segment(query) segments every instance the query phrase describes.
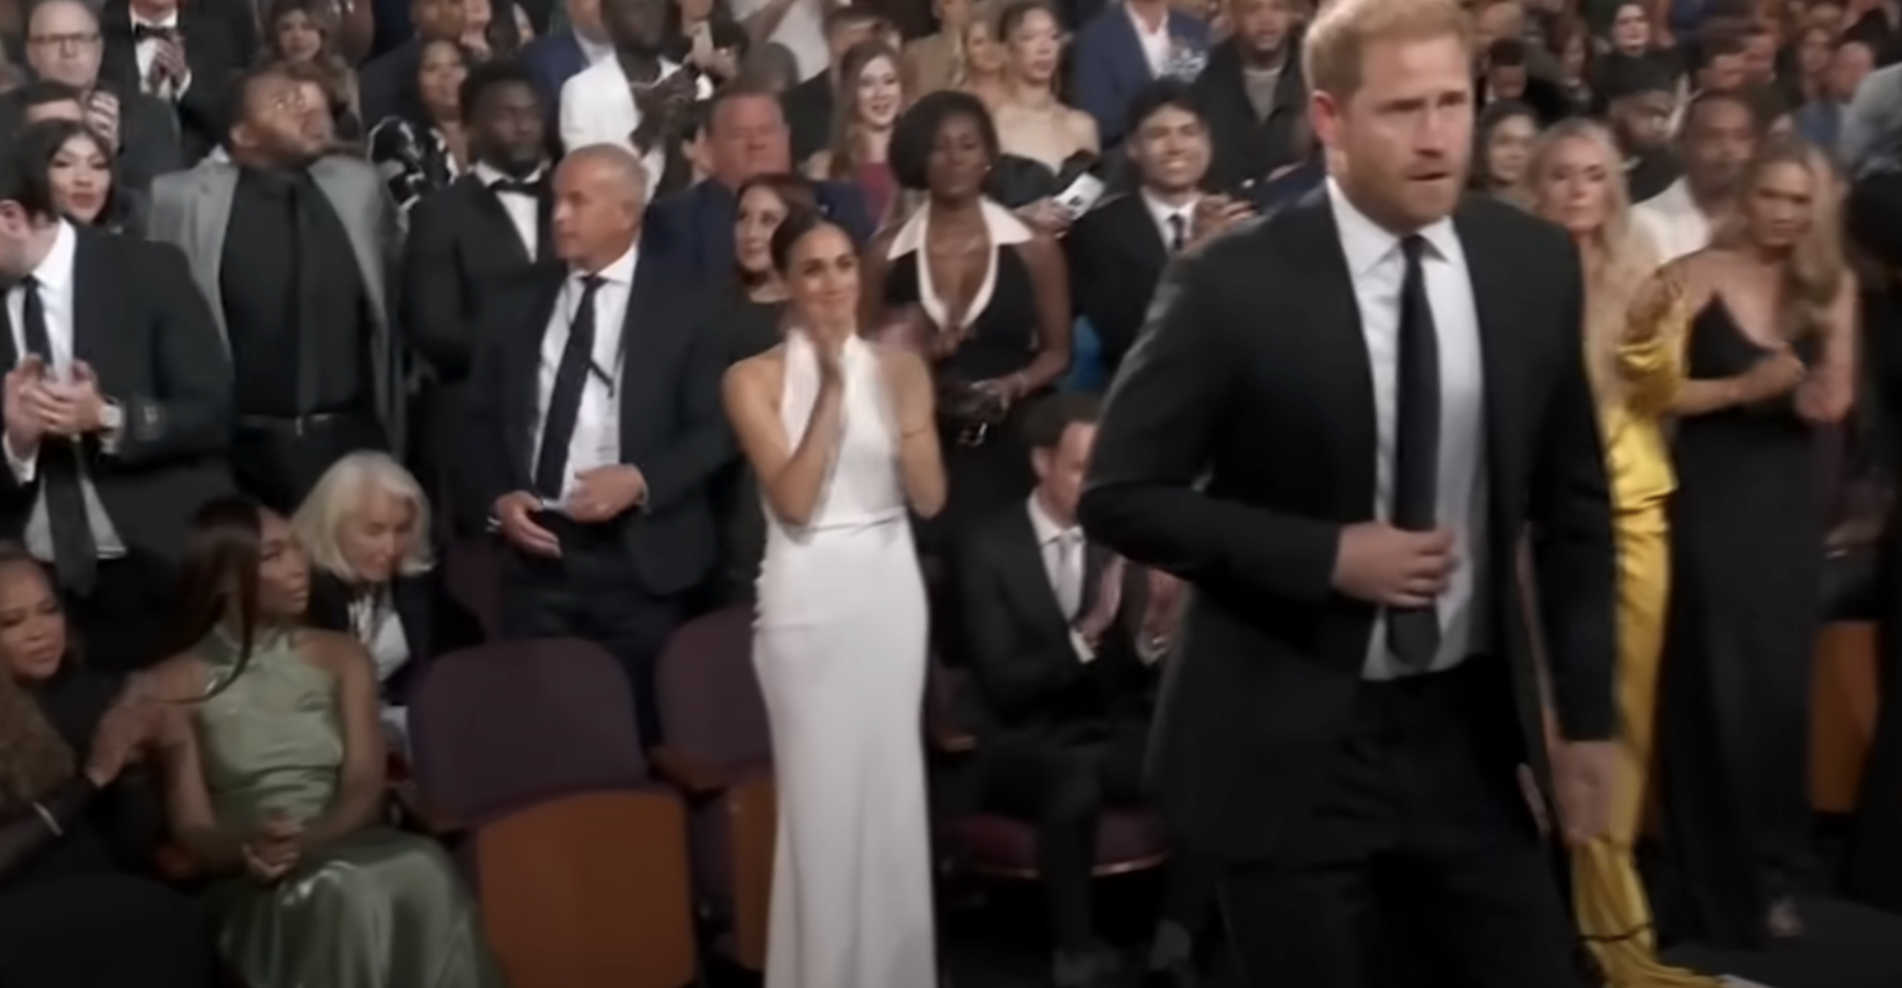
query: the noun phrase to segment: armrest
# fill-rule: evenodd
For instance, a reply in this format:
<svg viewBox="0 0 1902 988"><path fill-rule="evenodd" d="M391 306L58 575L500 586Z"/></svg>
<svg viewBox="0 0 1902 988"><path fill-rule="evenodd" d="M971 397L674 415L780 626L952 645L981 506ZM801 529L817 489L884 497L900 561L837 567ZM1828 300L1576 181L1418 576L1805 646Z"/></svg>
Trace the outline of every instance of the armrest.
<svg viewBox="0 0 1902 988"><path fill-rule="evenodd" d="M175 883L188 883L202 878L203 874L196 861L181 845L168 841L159 846L154 854L152 864L156 874L167 881Z"/></svg>
<svg viewBox="0 0 1902 988"><path fill-rule="evenodd" d="M464 823L443 809L432 805L422 796L413 783L405 783L391 786L389 790L390 797L404 820L412 827L425 834L439 838L453 837L465 830Z"/></svg>
<svg viewBox="0 0 1902 988"><path fill-rule="evenodd" d="M713 795L730 787L733 780L720 768L677 748L662 745L649 749L648 756L656 775L695 796Z"/></svg>

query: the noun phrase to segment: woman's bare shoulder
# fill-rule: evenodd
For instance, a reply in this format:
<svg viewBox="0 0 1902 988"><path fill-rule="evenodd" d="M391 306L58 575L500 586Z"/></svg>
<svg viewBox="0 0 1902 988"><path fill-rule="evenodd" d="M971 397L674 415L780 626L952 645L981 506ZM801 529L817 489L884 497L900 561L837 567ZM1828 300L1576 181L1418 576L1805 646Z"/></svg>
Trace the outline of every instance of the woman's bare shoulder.
<svg viewBox="0 0 1902 988"><path fill-rule="evenodd" d="M299 630L297 642L300 652L306 660L340 675L369 662L368 653L360 642L351 634L325 629L305 628Z"/></svg>
<svg viewBox="0 0 1902 988"><path fill-rule="evenodd" d="M729 390L739 388L750 390L776 387L783 372L785 344L781 342L760 353L736 362L729 367L725 373L726 386Z"/></svg>

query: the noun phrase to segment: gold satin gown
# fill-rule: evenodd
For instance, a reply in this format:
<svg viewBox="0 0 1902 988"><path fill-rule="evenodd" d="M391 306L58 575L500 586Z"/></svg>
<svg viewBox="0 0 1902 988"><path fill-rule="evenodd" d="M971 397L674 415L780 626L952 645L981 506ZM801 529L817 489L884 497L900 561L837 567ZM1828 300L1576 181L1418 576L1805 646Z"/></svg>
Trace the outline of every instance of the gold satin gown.
<svg viewBox="0 0 1902 988"><path fill-rule="evenodd" d="M1641 826L1654 750L1654 718L1670 588L1670 552L1666 504L1675 486L1672 462L1660 421L1674 398L1682 375L1682 350L1688 330L1689 312L1681 300L1657 325L1626 338L1616 355L1623 395L1599 404L1612 492L1614 535L1619 561L1616 701L1620 727L1607 835L1572 852L1575 911L1584 940L1606 974L1609 988L1719 988L1719 980L1665 964L1659 958L1647 897L1635 866L1633 851Z"/></svg>
<svg viewBox="0 0 1902 988"><path fill-rule="evenodd" d="M246 874L218 881L206 896L218 925L221 951L249 988L504 988L505 983L482 937L476 908L443 849L430 839L375 826L306 855L279 883L265 887ZM345 745L335 677L298 654L288 633L259 641L249 664L231 685L199 706L195 721L203 768L218 825L231 833L253 833L272 812L309 822L328 811L337 793ZM219 632L198 647L217 684L232 672L239 649Z"/></svg>

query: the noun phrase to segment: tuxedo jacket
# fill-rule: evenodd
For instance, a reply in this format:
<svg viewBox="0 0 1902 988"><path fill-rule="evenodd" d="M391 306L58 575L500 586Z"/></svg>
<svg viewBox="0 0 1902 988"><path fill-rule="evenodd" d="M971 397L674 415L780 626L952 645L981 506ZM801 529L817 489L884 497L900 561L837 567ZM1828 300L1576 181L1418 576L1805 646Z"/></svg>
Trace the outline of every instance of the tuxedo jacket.
<svg viewBox="0 0 1902 988"><path fill-rule="evenodd" d="M1156 681L1155 669L1140 659L1136 645L1148 604L1146 569L1125 565L1116 619L1097 645L1095 659L1086 663L1079 655L1044 562L1044 555L1026 505L1019 503L986 518L962 539L953 560L957 612L961 625L961 639L978 696L961 711L968 726L983 738L998 742L1062 743L1094 740L1114 727L1141 729L1147 725ZM1093 544L1085 548L1095 573L1113 554Z"/></svg>
<svg viewBox="0 0 1902 988"><path fill-rule="evenodd" d="M1375 625L1376 606L1334 591L1333 574L1342 529L1375 516L1377 458L1373 382L1354 289L1325 188L1208 244L1170 267L1142 333L1107 398L1079 511L1091 538L1186 579L1195 589L1163 686L1151 762L1162 806L1193 845L1232 859L1271 856L1284 823L1303 814L1354 706ZM1577 252L1563 232L1504 203L1469 195L1452 217L1472 283L1481 346L1488 582L1490 654L1473 657L1506 737L1523 739L1512 760L1545 769L1538 677L1515 553L1523 535L1530 542L1554 702L1561 728L1572 740L1607 739L1613 727L1614 559L1608 486L1593 399L1579 343L1583 293Z"/></svg>
<svg viewBox="0 0 1902 988"><path fill-rule="evenodd" d="M538 205L537 254L531 257L498 195L472 173L463 175L445 189L420 199L411 210L403 264L403 323L408 329L410 342L441 381L465 381L471 370L477 344L492 328L494 320L502 313L523 310L520 297L537 289L546 279L537 277L539 264L552 264L552 193L544 187Z"/></svg>
<svg viewBox="0 0 1902 988"><path fill-rule="evenodd" d="M1171 258L1161 230L1140 193L1133 192L1110 200L1082 216L1064 242L1070 264L1072 298L1078 314L1089 320L1100 342L1105 370L1112 375L1135 340L1163 270Z"/></svg>
<svg viewBox="0 0 1902 988"><path fill-rule="evenodd" d="M232 490L226 459L232 424L231 366L211 316L177 249L75 226L72 332L74 357L92 366L102 396L119 404L123 422L119 439L110 453L91 437L80 446L84 468L115 531L130 549L176 562L190 515L205 501ZM0 471L0 531L13 540L21 538L40 491L40 479L20 485L9 471ZM0 364L11 368L19 359L13 327L4 307L0 307Z"/></svg>
<svg viewBox="0 0 1902 988"><path fill-rule="evenodd" d="M230 83L249 63L259 43L252 10L240 0L186 0L179 5L177 28L182 38L192 82L176 103L186 163L198 162L223 142L229 117ZM143 93L129 3L125 0L107 0L99 11L103 47L100 77L122 93Z"/></svg>
<svg viewBox="0 0 1902 988"><path fill-rule="evenodd" d="M397 577L390 585L391 601L410 653L409 661L381 685L384 697L394 705L406 705L412 690L422 679L428 666L438 657L480 644L484 639L479 621L448 592L439 568L421 574ZM330 573L313 569L307 617L312 626L356 636L349 609L352 594L343 580Z"/></svg>
<svg viewBox="0 0 1902 988"><path fill-rule="evenodd" d="M720 334L704 331L710 294L683 289L691 277L672 255L642 243L625 314L617 389L620 461L639 468L648 487L644 503L609 523L617 528L648 591L660 597L683 592L707 576L715 564L720 544L709 500L710 481L739 454L722 407L721 383L727 364L728 343ZM539 399L542 343L570 273L564 266L540 270L529 302L480 343L466 401L464 475L482 518L490 515L494 502L508 492L533 490L534 452L543 420Z"/></svg>

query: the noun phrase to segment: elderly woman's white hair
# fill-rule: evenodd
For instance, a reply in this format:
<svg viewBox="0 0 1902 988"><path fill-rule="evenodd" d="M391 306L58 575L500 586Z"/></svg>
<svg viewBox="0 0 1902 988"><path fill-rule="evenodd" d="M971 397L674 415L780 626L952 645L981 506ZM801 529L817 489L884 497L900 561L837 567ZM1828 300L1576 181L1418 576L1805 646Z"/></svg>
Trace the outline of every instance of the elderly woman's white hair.
<svg viewBox="0 0 1902 988"><path fill-rule="evenodd" d="M402 575L415 575L428 571L434 564L428 536L430 529L430 505L419 483L410 472L386 453L363 451L347 455L331 466L322 476L299 507L291 522L294 534L317 569L348 580L355 576L339 545L338 530L346 514L358 508L366 489L378 489L408 502L413 508L412 539L397 567Z"/></svg>

